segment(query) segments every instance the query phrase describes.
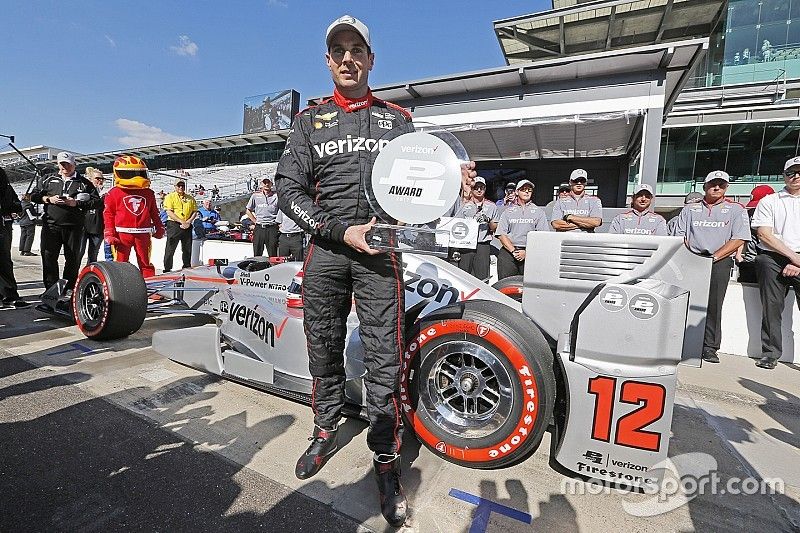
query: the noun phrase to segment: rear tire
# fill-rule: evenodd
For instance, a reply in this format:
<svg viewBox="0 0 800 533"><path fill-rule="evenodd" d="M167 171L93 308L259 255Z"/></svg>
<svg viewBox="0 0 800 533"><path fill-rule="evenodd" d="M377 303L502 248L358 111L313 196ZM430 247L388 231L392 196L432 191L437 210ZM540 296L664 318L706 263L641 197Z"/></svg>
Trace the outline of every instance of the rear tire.
<svg viewBox="0 0 800 533"><path fill-rule="evenodd" d="M522 301L523 285L523 275L514 275L500 280L493 284L493 288L520 302Z"/></svg>
<svg viewBox="0 0 800 533"><path fill-rule="evenodd" d="M542 334L530 320L505 305L490 301L468 301L437 310L420 320L408 342L401 366L401 400L408 425L427 448L451 462L474 468L486 469L504 467L519 462L537 448L550 421L555 398L555 383L552 351Z"/></svg>
<svg viewBox="0 0 800 533"><path fill-rule="evenodd" d="M81 331L89 338L96 340L112 340L126 337L135 332L140 328L145 318L147 309L147 288L139 269L127 262L97 262L86 266L79 274L74 290L72 304L75 321Z"/></svg>

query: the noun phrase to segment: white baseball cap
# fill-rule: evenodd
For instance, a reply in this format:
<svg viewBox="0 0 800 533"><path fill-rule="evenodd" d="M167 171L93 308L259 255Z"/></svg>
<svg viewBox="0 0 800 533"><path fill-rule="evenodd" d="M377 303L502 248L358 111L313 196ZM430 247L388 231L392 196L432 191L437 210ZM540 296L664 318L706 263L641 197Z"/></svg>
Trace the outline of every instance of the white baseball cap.
<svg viewBox="0 0 800 533"><path fill-rule="evenodd" d="M344 15L330 24L326 33L326 46L329 47L334 35L339 32L345 30L353 31L359 34L363 39L366 45L371 49L371 44L369 30L365 24L351 15Z"/></svg>
<svg viewBox="0 0 800 533"><path fill-rule="evenodd" d="M532 188L535 187L533 183L528 180L524 179L522 180L521 180L517 183L516 188L517 191L521 189L522 187L526 185L530 185Z"/></svg>
<svg viewBox="0 0 800 533"><path fill-rule="evenodd" d="M588 179L588 174L586 170L582 169L579 168L572 171L569 180L571 182L581 178L589 180Z"/></svg>
<svg viewBox="0 0 800 533"><path fill-rule="evenodd" d="M57 154L57 163L66 162L67 162L74 166L75 164L75 159L74 155L68 152L64 151Z"/></svg>
<svg viewBox="0 0 800 533"><path fill-rule="evenodd" d="M724 171L720 170L709 172L704 181L704 184L716 179L721 179L727 182L730 182L730 177L728 173Z"/></svg>
<svg viewBox="0 0 800 533"><path fill-rule="evenodd" d="M480 183L484 185L486 185L486 181L483 177L479 176L477 176L474 180L474 184L476 184Z"/></svg>
<svg viewBox="0 0 800 533"><path fill-rule="evenodd" d="M800 166L800 156L789 159L785 163L784 168L784 172L790 168L796 166Z"/></svg>
<svg viewBox="0 0 800 533"><path fill-rule="evenodd" d="M640 184L634 188L633 195L636 195L643 191L649 192L651 194L649 195L654 195L653 187L648 184Z"/></svg>

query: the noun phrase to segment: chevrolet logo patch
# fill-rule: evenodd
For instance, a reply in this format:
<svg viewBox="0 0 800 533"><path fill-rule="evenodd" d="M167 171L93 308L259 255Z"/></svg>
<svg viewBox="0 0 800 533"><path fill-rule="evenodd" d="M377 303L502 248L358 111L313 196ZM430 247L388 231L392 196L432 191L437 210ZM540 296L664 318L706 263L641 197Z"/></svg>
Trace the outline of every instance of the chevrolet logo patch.
<svg viewBox="0 0 800 533"><path fill-rule="evenodd" d="M338 113L338 111L333 111L333 112L322 114L317 115L317 119L318 118L324 121L329 121L333 119Z"/></svg>

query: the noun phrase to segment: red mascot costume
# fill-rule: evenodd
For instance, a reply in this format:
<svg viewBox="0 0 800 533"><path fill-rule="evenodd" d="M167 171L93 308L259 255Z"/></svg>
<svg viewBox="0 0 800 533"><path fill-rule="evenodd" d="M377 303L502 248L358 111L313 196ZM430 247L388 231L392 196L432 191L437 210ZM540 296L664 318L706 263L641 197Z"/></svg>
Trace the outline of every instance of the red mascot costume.
<svg viewBox="0 0 800 533"><path fill-rule="evenodd" d="M145 163L135 156L120 156L113 163L113 172L115 185L105 197L104 220L104 238L112 247L115 261L128 262L132 247L135 251L139 268L144 278L155 276L155 269L150 259L151 249L151 234L158 239L164 237L165 229L161 220L154 192L149 188L150 184Z"/></svg>

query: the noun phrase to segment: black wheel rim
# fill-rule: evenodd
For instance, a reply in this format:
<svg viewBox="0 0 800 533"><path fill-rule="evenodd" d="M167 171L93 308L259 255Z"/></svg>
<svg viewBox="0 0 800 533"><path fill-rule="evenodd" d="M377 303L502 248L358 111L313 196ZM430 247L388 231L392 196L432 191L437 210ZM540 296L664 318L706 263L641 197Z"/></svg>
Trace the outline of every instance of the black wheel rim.
<svg viewBox="0 0 800 533"><path fill-rule="evenodd" d="M79 296L79 312L81 321L87 329L93 329L97 327L102 323L105 312L106 303L103 291L103 286L98 279L94 278L85 280L82 286Z"/></svg>
<svg viewBox="0 0 800 533"><path fill-rule="evenodd" d="M418 409L422 408L439 429L456 437L476 439L491 435L506 423L511 413L515 396L510 373L497 354L481 344L467 340L444 343L434 348L420 367L419 394Z"/></svg>

